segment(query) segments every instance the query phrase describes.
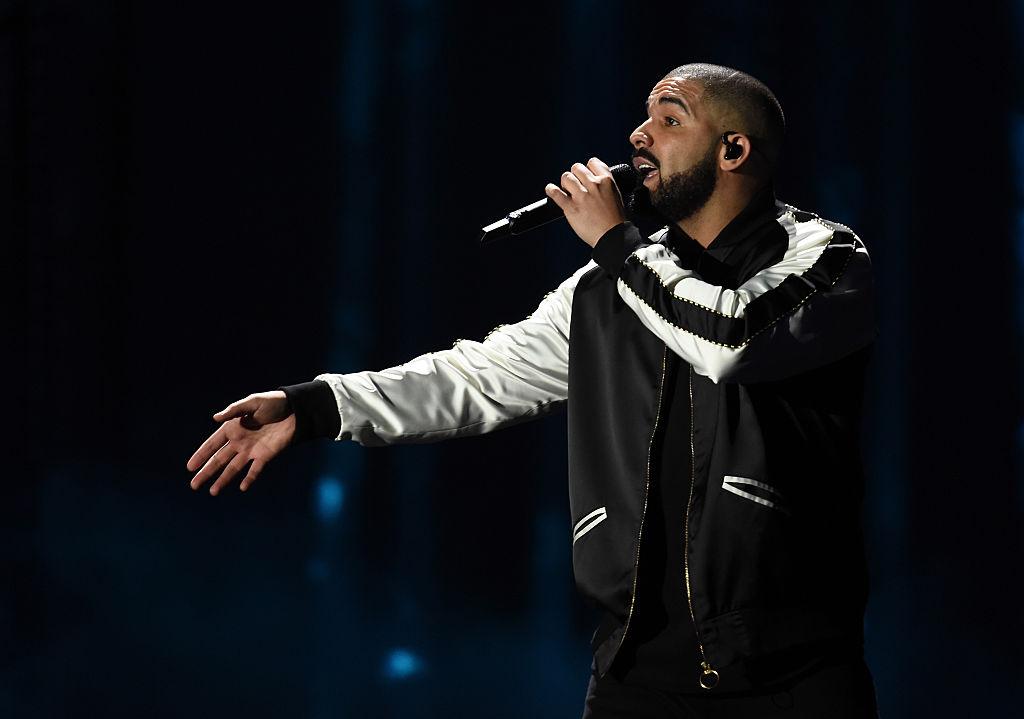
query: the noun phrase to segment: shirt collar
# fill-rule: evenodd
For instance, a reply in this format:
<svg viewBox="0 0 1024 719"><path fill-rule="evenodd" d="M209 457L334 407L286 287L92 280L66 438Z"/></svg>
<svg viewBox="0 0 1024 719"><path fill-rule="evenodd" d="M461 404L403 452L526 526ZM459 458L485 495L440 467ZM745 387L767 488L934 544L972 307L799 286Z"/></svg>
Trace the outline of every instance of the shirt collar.
<svg viewBox="0 0 1024 719"><path fill-rule="evenodd" d="M706 253L721 261L726 262L731 248L754 233L768 221L775 221L778 211L773 182L770 181L756 192L745 207L723 228L706 249L684 231L675 223L670 224L665 240L669 247L682 258L698 259L700 255Z"/></svg>

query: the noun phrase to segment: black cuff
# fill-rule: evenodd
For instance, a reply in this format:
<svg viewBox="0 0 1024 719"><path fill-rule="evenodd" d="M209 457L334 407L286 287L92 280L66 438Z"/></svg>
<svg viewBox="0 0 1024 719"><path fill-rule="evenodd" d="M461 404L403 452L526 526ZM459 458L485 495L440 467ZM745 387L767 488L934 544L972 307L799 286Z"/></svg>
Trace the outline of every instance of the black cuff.
<svg viewBox="0 0 1024 719"><path fill-rule="evenodd" d="M593 249L592 259L606 271L613 279L617 279L627 258L639 247L647 244L645 239L635 225L627 220L608 230L598 241Z"/></svg>
<svg viewBox="0 0 1024 719"><path fill-rule="evenodd" d="M314 380L310 382L278 387L286 394L292 411L296 418L296 431L291 444L295 444L318 438L336 438L340 432L341 422L340 412L333 392L328 383L322 380Z"/></svg>

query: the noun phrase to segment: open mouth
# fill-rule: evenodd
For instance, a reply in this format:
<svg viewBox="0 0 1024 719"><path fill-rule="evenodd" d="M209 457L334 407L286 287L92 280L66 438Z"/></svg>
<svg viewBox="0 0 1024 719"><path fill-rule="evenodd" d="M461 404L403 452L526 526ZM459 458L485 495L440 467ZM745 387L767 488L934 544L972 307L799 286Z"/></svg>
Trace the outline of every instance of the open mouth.
<svg viewBox="0 0 1024 719"><path fill-rule="evenodd" d="M641 156L634 156L633 163L635 169L640 174L642 183L646 185L651 178L659 174L658 168L654 165L652 160L648 160Z"/></svg>

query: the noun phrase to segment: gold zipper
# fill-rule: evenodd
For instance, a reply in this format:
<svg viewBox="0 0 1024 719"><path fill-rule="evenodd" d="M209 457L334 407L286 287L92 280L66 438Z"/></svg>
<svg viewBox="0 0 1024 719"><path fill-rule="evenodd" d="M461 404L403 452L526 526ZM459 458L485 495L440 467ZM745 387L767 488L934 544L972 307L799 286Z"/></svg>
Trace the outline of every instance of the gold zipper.
<svg viewBox="0 0 1024 719"><path fill-rule="evenodd" d="M684 523L684 572L689 610L694 624L694 629L702 659L701 664L700 686L709 690L715 687L719 681L719 674L708 662L698 632L692 604L688 563L688 543L689 539L688 524L690 509L692 502L695 479L694 411L693 406L692 366L687 362L688 370L689 400L690 408L690 438L691 474L689 495Z"/></svg>
<svg viewBox="0 0 1024 719"><path fill-rule="evenodd" d="M638 565L643 523L646 512L650 480L650 463L651 451L660 416L660 412L665 374L668 348L666 344L663 351L662 370L656 416L649 443L646 470L644 501L637 541L636 556L634 566L634 579L631 600L627 617L620 642L616 650L616 655L626 638L635 603L638 573Z"/></svg>

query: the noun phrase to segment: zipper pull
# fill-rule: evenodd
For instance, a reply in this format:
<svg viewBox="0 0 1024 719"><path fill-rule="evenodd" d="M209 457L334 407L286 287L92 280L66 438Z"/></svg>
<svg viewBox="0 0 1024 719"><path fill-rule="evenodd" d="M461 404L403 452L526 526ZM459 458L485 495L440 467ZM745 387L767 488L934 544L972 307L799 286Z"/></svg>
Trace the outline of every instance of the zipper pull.
<svg viewBox="0 0 1024 719"><path fill-rule="evenodd" d="M714 688L719 682L719 673L711 667L709 663L706 660L701 662L702 672L699 681L702 688L709 689Z"/></svg>

